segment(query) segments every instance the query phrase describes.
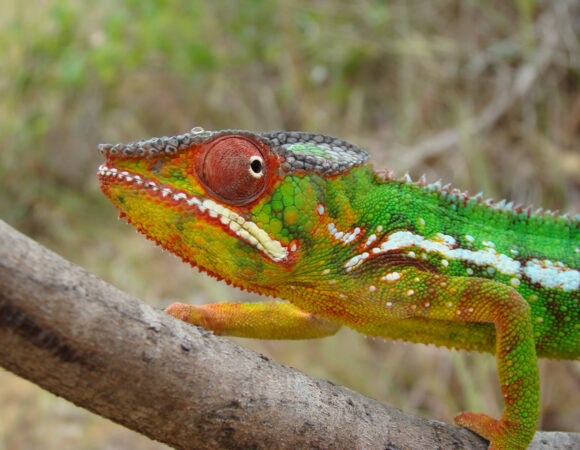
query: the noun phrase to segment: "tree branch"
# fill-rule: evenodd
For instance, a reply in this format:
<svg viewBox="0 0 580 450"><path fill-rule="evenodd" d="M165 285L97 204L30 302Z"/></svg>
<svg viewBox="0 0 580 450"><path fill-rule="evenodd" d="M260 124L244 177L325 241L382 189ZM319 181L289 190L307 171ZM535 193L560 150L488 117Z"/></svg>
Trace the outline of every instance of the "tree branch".
<svg viewBox="0 0 580 450"><path fill-rule="evenodd" d="M76 404L154 439L178 448L416 448L486 448L486 441L465 429L412 416L329 382L315 379L193 326L180 322L118 290L32 241L0 221L0 364L7 369ZM561 433L537 433L535 443L553 448L580 448L580 435Z"/></svg>

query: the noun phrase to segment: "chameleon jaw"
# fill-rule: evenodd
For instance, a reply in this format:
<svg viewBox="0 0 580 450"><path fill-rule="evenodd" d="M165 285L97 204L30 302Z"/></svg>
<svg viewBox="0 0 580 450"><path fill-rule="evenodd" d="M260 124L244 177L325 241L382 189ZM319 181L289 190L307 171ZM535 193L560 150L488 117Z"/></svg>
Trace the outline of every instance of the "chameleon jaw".
<svg viewBox="0 0 580 450"><path fill-rule="evenodd" d="M267 232L262 229L255 223L247 220L235 212L221 205L210 199L201 200L200 198L181 192L176 192L168 186L162 186L158 183L127 171L121 170L102 164L97 171L102 186L106 182L124 182L155 194L162 198L185 206L196 207L199 212L219 221L232 234L248 243L259 250L270 259L275 262L282 262L287 259L289 253L288 248L284 246L278 241L270 237Z"/></svg>

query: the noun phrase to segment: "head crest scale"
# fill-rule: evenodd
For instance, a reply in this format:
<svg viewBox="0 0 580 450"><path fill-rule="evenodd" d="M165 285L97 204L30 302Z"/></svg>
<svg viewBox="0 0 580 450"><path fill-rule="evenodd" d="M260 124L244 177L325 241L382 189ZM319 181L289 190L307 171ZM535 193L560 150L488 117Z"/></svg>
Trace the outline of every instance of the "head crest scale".
<svg viewBox="0 0 580 450"><path fill-rule="evenodd" d="M324 175L334 175L343 173L353 168L364 164L369 158L368 154L356 146L344 140L324 135L306 132L284 131L278 131L262 133L256 133L240 130L207 131L200 127L195 127L189 132L175 136L145 139L125 144L101 144L98 151L105 156L118 157L141 158L145 156L165 155L172 156L189 149L195 145L200 145L227 135L245 136L250 139L254 139L266 145L277 154L280 159L282 170L288 173L301 172L312 172Z"/></svg>

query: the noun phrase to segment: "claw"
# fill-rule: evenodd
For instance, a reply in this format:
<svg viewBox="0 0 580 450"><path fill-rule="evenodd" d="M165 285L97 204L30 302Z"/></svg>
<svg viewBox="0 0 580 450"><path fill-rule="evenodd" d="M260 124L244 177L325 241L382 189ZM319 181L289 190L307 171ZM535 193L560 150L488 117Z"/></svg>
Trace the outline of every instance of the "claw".
<svg viewBox="0 0 580 450"><path fill-rule="evenodd" d="M456 424L465 427L478 434L489 441L490 441L489 450L496 449L525 450L531 438L516 424L510 424L503 418L498 420L481 413L463 412L456 416L454 420Z"/></svg>

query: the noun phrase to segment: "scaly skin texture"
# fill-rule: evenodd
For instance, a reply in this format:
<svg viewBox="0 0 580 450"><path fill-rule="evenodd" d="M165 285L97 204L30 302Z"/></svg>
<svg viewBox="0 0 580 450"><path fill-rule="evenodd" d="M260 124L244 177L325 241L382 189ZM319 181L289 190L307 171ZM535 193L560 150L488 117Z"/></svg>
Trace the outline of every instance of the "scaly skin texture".
<svg viewBox="0 0 580 450"><path fill-rule="evenodd" d="M297 339L329 336L345 325L368 335L495 353L505 409L500 420L469 412L460 414L455 420L489 440L491 448L525 448L534 436L539 414L539 383L537 357L579 359L580 353L580 219L539 213L503 202L495 204L439 185L394 178L389 172L374 173L364 152L343 140L306 133L251 133L243 131L208 132L197 128L181 136L99 147L107 162L98 169L102 190L128 220L152 240L207 273L243 289L289 301L252 304L225 303L201 306L172 304L166 312L219 334L268 339Z"/></svg>

